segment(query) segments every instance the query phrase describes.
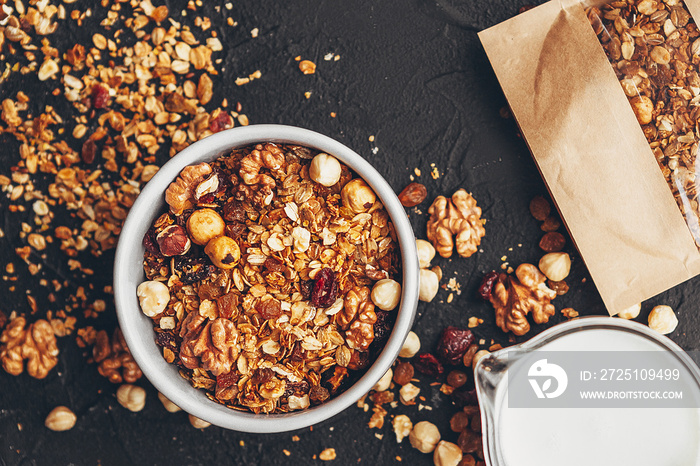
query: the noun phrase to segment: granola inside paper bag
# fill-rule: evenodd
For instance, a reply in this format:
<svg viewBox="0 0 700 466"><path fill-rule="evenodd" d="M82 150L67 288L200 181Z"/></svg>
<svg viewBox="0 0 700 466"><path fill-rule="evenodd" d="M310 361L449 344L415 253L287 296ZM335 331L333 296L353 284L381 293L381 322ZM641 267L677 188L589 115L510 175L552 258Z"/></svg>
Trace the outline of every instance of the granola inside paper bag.
<svg viewBox="0 0 700 466"><path fill-rule="evenodd" d="M480 38L537 165L609 311L613 314L655 295L700 273L700 252L659 166L655 153L649 143L626 94L607 55L590 23L586 8L597 6L573 0L553 0L479 33ZM690 13L700 9L700 0L686 0Z"/></svg>

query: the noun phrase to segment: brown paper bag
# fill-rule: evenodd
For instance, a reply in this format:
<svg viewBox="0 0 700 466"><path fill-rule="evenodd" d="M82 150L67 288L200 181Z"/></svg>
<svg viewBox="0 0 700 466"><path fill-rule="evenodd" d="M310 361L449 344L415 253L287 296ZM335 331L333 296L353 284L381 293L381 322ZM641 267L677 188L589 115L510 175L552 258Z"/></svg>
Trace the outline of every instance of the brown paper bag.
<svg viewBox="0 0 700 466"><path fill-rule="evenodd" d="M482 32L479 36L537 165L568 229L611 315L662 292L700 273L700 253L610 64L587 18L582 4L574 0L553 0ZM700 12L700 0L685 0L691 15Z"/></svg>

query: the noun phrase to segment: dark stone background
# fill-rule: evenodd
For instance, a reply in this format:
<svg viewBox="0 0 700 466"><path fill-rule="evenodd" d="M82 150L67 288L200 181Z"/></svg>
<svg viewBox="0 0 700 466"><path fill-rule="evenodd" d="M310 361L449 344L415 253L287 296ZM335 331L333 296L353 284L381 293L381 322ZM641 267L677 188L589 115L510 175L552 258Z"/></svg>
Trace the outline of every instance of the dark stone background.
<svg viewBox="0 0 700 466"><path fill-rule="evenodd" d="M215 100L240 101L251 123L281 123L310 128L340 140L372 162L398 192L408 183L415 167L420 169L431 199L463 187L475 194L487 223L481 252L468 259L435 260L444 270L443 283L455 276L463 292L450 304L444 303L449 293L442 289L433 303L419 305L415 328L426 350L434 349L440 330L448 325L466 326L469 316L483 317L484 323L474 330L478 337L508 345L508 337L495 327L491 306L474 297L482 274L500 267L503 255L511 265L539 260L540 225L527 212L530 198L547 192L512 118L501 117L506 102L477 37L477 32L515 15L526 0L303 1L242 0L216 14L213 1L199 10L211 18L224 46L224 72L215 83ZM212 427L201 431L191 428L185 413L167 414L147 380L137 382L148 391L147 405L141 413L131 413L116 404L116 387L100 376L71 336L58 340L61 351L58 365L45 380L35 380L24 374L16 378L0 371L0 465L251 464L321 463L311 457L332 446L339 456L333 464L390 464L402 459L402 464L432 464L432 455L422 455L407 442L396 444L389 415L383 430L368 429L369 414L354 406L312 429L273 435L250 435ZM67 270L65 255L48 255L41 276L31 277L13 249L24 244L19 237L19 223L30 217L7 212L8 198L0 199L4 237L0 241L0 265L13 261L18 269L17 290L9 292L9 282L0 282L0 310L29 313L24 289L32 289L41 310L53 309L37 284L40 277L66 279L75 285L92 282L98 290L110 283L112 253L92 264L97 274L88 280ZM686 349L700 350L700 324L694 304L699 282L697 278L643 304L642 323L654 304L669 304L676 310L681 323L671 337ZM558 309L573 307L583 315L607 313L579 255L569 247L574 263L569 282L572 291L554 301ZM446 440L457 441L447 422L456 409L424 376L419 387L431 410L400 406L390 414L406 414L415 422L429 420L436 423ZM73 430L56 434L42 426L47 413L58 404L68 405L79 417ZM36 105L46 88L34 76L14 76L0 86L0 99L24 89ZM50 40L87 43L97 22L92 21ZM2 137L0 172L4 173L20 159L11 138ZM408 212L418 237L425 237L428 202ZM111 330L117 322L108 296L108 310L90 325ZM299 55L318 64L315 75L301 75L293 58ZM262 78L242 87L235 86L234 79L261 69ZM167 2L176 20L184 2ZM235 29L225 25L225 12L239 22ZM340 55L340 61L324 61L323 56L330 52ZM430 177L432 163L439 169L439 179ZM249 30L258 27L259 37L251 39ZM521 342L544 328L536 326ZM549 325L564 319L557 314Z"/></svg>

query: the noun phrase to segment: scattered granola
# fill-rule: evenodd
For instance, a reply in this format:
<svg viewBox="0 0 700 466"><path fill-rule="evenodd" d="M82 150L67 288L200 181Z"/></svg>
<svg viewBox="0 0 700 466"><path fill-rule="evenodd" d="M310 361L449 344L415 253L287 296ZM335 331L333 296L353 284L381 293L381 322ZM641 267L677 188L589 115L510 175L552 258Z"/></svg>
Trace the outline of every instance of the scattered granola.
<svg viewBox="0 0 700 466"><path fill-rule="evenodd" d="M383 346L394 319L392 311L400 300L400 284L391 278L398 276L399 253L394 230L386 211L369 187L329 154L317 154L305 147L263 143L239 149L215 161L186 168L165 192L169 210L159 217L144 238L144 267L148 281L139 287L158 288L157 292L139 291L145 313L153 319L157 343L162 347L165 360L179 364L182 374L197 388L205 389L209 398L233 408L258 413L287 412L322 403L351 383ZM323 163L313 164L322 155Z"/></svg>

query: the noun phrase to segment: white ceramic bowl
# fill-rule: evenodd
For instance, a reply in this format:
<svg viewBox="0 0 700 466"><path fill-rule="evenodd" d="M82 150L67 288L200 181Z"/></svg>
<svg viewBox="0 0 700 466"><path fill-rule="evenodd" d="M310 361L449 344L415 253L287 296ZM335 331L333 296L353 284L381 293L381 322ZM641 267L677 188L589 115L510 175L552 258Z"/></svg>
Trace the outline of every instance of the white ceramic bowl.
<svg viewBox="0 0 700 466"><path fill-rule="evenodd" d="M397 356L412 325L417 305L419 268L414 235L404 210L396 195L381 175L364 159L346 146L326 136L301 128L277 125L253 125L220 132L193 144L168 161L146 185L131 209L121 232L116 253L114 272L114 288L116 307L119 323L131 353L146 377L165 396L188 413L224 428L253 433L275 433L304 428L330 418L348 407L369 391L389 368ZM402 261L402 297L395 324L383 351L361 378L345 391L319 406L286 414L252 414L231 409L208 399L203 391L194 388L178 374L177 366L167 363L155 341L152 321L140 311L136 288L144 280L142 239L152 223L165 210L164 191L185 166L207 161L211 161L233 149L264 141L302 145L331 154L351 168L371 186L384 204L393 222L398 237Z"/></svg>

